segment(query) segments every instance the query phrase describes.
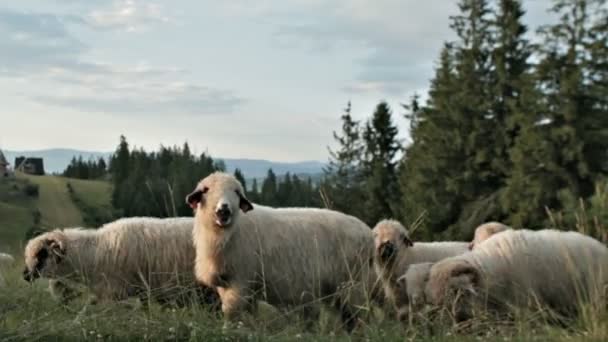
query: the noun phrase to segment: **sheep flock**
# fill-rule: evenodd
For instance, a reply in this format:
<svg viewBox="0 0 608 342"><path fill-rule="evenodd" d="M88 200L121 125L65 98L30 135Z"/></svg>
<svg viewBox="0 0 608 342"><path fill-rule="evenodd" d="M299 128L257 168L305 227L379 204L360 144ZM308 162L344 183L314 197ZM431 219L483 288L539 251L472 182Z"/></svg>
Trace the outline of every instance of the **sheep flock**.
<svg viewBox="0 0 608 342"><path fill-rule="evenodd" d="M186 202L193 210L194 217L174 218L123 218L94 229L60 227L32 238L25 245L23 279L30 283L42 278L48 280L50 296L62 303L67 303L87 288L89 303L124 301L134 296L143 304L154 301L164 306L185 306L197 303L224 317L224 328L239 328L243 315L257 316L259 302L264 302L280 311L300 313L305 322L317 322L322 306L336 313L344 330L349 333L366 324L374 312L407 323L433 310L445 312L456 323L477 319L488 314L507 319L519 310L543 311L559 324L580 315L588 305L606 308L608 301L608 248L599 241L578 232L547 229L531 230L507 226L499 222L486 222L477 227L471 241L413 241L411 232L401 223L392 219L381 220L373 228L355 217L334 210L313 208L273 208L252 203L246 196L242 184L230 174L217 171L201 180L186 198ZM9 255L0 252L0 292L4 282L3 271L16 261Z"/></svg>

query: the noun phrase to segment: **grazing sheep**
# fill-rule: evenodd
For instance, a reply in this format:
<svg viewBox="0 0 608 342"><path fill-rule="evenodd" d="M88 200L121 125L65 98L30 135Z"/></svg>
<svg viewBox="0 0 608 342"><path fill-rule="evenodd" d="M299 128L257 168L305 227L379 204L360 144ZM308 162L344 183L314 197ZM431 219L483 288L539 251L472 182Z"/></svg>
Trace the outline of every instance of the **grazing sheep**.
<svg viewBox="0 0 608 342"><path fill-rule="evenodd" d="M461 254L468 251L468 244L465 242L434 242L424 243L418 242L414 244L410 239L407 229L399 222L395 220L382 220L373 229L375 251L374 264L377 275L382 283L384 290L384 295L396 310L403 305L403 301L407 300L407 296L403 296L397 286L397 278L405 273L409 265L424 262L434 262L449 257Z"/></svg>
<svg viewBox="0 0 608 342"><path fill-rule="evenodd" d="M336 292L352 280L369 279L373 250L371 229L357 218L331 210L311 208L272 208L250 203L245 196L242 185L232 176L226 173L216 172L199 182L196 188L185 200L196 212L193 234L196 251L195 273L198 280L207 285L217 288L221 301L226 323L235 321L243 310L254 311L256 298L278 307L301 306L314 313L310 304L319 299L333 303L340 312L342 320L348 330L353 329L356 322L356 315L350 302L342 296L337 296Z"/></svg>
<svg viewBox="0 0 608 342"><path fill-rule="evenodd" d="M51 292L67 300L67 295L71 294L70 283L83 284L90 288L99 300L121 300L131 296L138 296L142 299L152 298L162 303L177 300L187 300L192 292L198 287L193 274L195 253L192 238L193 218L172 218L168 219L148 218L128 218L118 220L107 224L98 229L88 229L72 228L47 232L30 240L25 249L25 262L24 279L30 282L40 276L51 279ZM204 301L213 303L213 294L210 289L202 289Z"/></svg>
<svg viewBox="0 0 608 342"><path fill-rule="evenodd" d="M429 279L430 271L434 263L430 262L423 263L418 263L409 265L405 273L397 279L396 284L397 282L398 295L396 304L397 308L397 315L399 320L406 321L410 313L420 311L427 302L425 295L425 289Z"/></svg>
<svg viewBox="0 0 608 342"><path fill-rule="evenodd" d="M4 268L7 268L13 265L15 260L14 259L10 254L2 253L0 253L0 286L4 286L5 282L4 277L2 273Z"/></svg>
<svg viewBox="0 0 608 342"><path fill-rule="evenodd" d="M0 266L5 267L9 267L13 265L15 261L15 260L12 255L5 253L0 253Z"/></svg>
<svg viewBox="0 0 608 342"><path fill-rule="evenodd" d="M469 249L473 250L474 246L486 240L491 236L495 234L512 228L499 222L488 222L483 224L482 224L475 229L474 237L469 245Z"/></svg>
<svg viewBox="0 0 608 342"><path fill-rule="evenodd" d="M531 231L527 230L506 230L491 237L483 243L476 246L472 252L439 261L431 268L429 280L425 291L426 297L433 305L452 305L457 321L471 318L473 308L480 303L495 312L501 312L512 306L536 309L540 306L552 309L554 313L569 316L576 313L580 303L604 303L603 292L608 282L608 248L595 239L576 232L563 232L552 230Z"/></svg>

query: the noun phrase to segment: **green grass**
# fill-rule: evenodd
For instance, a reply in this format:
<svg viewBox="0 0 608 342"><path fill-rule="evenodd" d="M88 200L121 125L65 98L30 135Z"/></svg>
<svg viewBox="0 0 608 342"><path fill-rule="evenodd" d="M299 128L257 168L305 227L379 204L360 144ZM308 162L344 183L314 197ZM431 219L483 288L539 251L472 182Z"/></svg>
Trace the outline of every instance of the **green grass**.
<svg viewBox="0 0 608 342"><path fill-rule="evenodd" d="M106 181L71 179L68 178L67 181L71 184L76 194L88 205L94 207L103 208L106 210L111 210L110 204L111 200L111 192L112 188L110 183Z"/></svg>
<svg viewBox="0 0 608 342"><path fill-rule="evenodd" d="M51 229L57 227L84 226L86 222L100 223L88 226L96 226L111 220L113 216L113 211L110 203L111 195L111 187L110 182L73 179L50 175L36 176L17 173L16 178L0 179L0 251L13 250L19 250L28 230L35 226L34 211L40 211L40 221L37 226L42 229ZM29 184L34 184L38 186L38 196L26 196L23 189ZM68 182L72 185L76 202L68 192L67 186Z"/></svg>
<svg viewBox="0 0 608 342"><path fill-rule="evenodd" d="M81 212L85 226L92 227L98 227L114 219L115 213L111 205L111 192L112 188L110 183L105 181L98 181L74 179L67 179L67 185L69 194L72 201Z"/></svg>
<svg viewBox="0 0 608 342"><path fill-rule="evenodd" d="M153 303L146 309L135 300L118 303L102 303L95 305L86 304L83 297L65 306L55 302L48 294L45 280L39 280L32 285L25 283L21 278L22 265L18 264L4 272L7 282L6 288L0 288L0 341L62 341L67 340L142 341L259 341L263 340L286 341L464 341L570 341L574 340L601 341L608 339L608 316L593 316L581 320L566 328L548 324L532 316L522 317L510 322L493 321L486 318L475 319L470 325L453 325L450 319L421 320L411 325L404 325L382 315L377 315L368 323L362 323L352 335L348 335L339 328L337 317L324 311L321 320L307 331L297 315L285 315L262 304L258 317L246 317L244 327L223 329L220 315L211 313L203 307L196 305L184 308L163 308Z"/></svg>
<svg viewBox="0 0 608 342"><path fill-rule="evenodd" d="M19 174L17 178L23 178L39 186L39 196L36 205L42 216L41 223L43 227L53 228L58 227L82 226L83 222L83 218L79 210L72 201L69 196L66 185L68 183L66 178L48 175L38 176Z"/></svg>
<svg viewBox="0 0 608 342"><path fill-rule="evenodd" d="M32 213L30 209L23 207L17 206L2 202L0 202L0 252L1 252L15 245L16 242L24 240L23 239L26 229L32 226L34 222Z"/></svg>

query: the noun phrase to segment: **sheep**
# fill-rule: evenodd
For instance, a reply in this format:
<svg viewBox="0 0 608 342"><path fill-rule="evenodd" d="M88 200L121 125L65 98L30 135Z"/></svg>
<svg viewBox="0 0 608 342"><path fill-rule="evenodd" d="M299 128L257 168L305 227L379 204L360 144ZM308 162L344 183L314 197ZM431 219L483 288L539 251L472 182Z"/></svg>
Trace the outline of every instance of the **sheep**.
<svg viewBox="0 0 608 342"><path fill-rule="evenodd" d="M195 211L193 237L196 251L195 274L198 280L208 286L216 288L221 299L226 327L236 321L243 311L254 312L256 299L261 299L279 308L301 305L306 313L315 313L311 305L317 298L333 304L339 311L345 328L350 331L355 327L357 318L352 305L336 292L350 282L369 278L373 253L373 240L370 228L357 218L327 209L309 208L274 208L251 203L245 196L243 187L233 176L222 172L216 172L201 180L193 192L186 197L186 201Z"/></svg>
<svg viewBox="0 0 608 342"><path fill-rule="evenodd" d="M186 300L188 296L183 296L190 290L196 291L198 286L194 278L194 259L195 255L192 237L193 218L176 218L164 219L140 217L121 219L107 224L98 229L83 229L79 228L57 229L38 236L30 240L25 247L25 269L23 273L24 279L31 282L40 276L51 279L51 292L59 296L62 301L68 301L72 291L70 285L85 284L99 300L121 300L134 296L146 301L150 296L161 303L168 303L172 300ZM206 303L213 304L215 294L209 289L197 289Z"/></svg>
<svg viewBox="0 0 608 342"><path fill-rule="evenodd" d="M425 289L429 279L430 270L434 264L433 262L424 262L409 265L404 274L399 277L396 281L397 291L399 297L396 303L397 309L397 316L400 321L407 321L410 312L419 312L427 303L425 295Z"/></svg>
<svg viewBox="0 0 608 342"><path fill-rule="evenodd" d="M424 262L434 262L449 257L461 254L468 251L468 243L464 242L434 242L424 243L418 242L414 244L411 240L407 229L399 222L395 220L382 220L376 224L372 231L374 236L374 244L375 248L374 265L376 273L382 284L384 291L384 295L393 306L396 311L407 302L407 296L402 293L397 286L397 278L405 273L409 265Z"/></svg>
<svg viewBox="0 0 608 342"><path fill-rule="evenodd" d="M14 257L12 255L5 253L0 253L0 266L5 267L9 267L13 265L15 261Z"/></svg>
<svg viewBox="0 0 608 342"><path fill-rule="evenodd" d="M9 254L4 253L0 253L0 286L5 286L5 280L3 274L4 268L8 268L14 264L14 258Z"/></svg>
<svg viewBox="0 0 608 342"><path fill-rule="evenodd" d="M486 240L491 236L495 234L512 228L499 222L488 222L478 226L475 230L474 237L469 245L469 249L473 250L474 246Z"/></svg>
<svg viewBox="0 0 608 342"><path fill-rule="evenodd" d="M553 230L530 231L532 230L507 230L494 235L483 243L476 246L473 251L437 262L431 269L424 296L433 305L452 305L455 317L459 322L473 317L472 309L480 303L494 313L505 313L509 307L535 309L541 307L550 309L560 317L571 317L577 313L580 303L604 303L605 287L608 283L608 248L595 239L576 232L564 232Z"/></svg>

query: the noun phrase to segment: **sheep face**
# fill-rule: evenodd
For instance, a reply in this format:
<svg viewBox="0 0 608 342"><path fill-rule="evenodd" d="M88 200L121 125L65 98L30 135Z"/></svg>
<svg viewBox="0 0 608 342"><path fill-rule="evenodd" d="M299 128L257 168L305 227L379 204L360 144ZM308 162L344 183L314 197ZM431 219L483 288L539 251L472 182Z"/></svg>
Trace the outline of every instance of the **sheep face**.
<svg viewBox="0 0 608 342"><path fill-rule="evenodd" d="M428 281L425 290L425 298L434 305L440 305L453 304L452 302L462 294L475 296L480 285L481 277L478 269L465 260L455 260L447 259L437 263L431 268Z"/></svg>
<svg viewBox="0 0 608 342"><path fill-rule="evenodd" d="M230 228L238 217L239 213L239 209L245 212L252 210L253 206L245 196L243 187L237 179L227 173L217 172L212 174L200 181L195 190L186 197L186 202L194 209L198 211L197 213L210 220L213 226L224 229Z"/></svg>
<svg viewBox="0 0 608 342"><path fill-rule="evenodd" d="M29 241L25 249L25 268L23 272L23 276L24 280L31 282L41 276L51 278L56 277L60 272L60 267L66 256L66 251L65 240L56 232L51 232L39 236Z"/></svg>
<svg viewBox="0 0 608 342"><path fill-rule="evenodd" d="M410 265L405 273L397 279L398 286L405 291L412 306L419 307L426 303L425 290L427 284L429 280L430 272L433 263L421 263Z"/></svg>
<svg viewBox="0 0 608 342"><path fill-rule="evenodd" d="M398 221L390 220L383 220L374 227L372 231L374 236L375 252L377 260L384 264L388 264L394 262L400 249L413 246L413 243L410 239L407 231Z"/></svg>
<svg viewBox="0 0 608 342"><path fill-rule="evenodd" d="M469 250L473 250L476 244L478 244L486 240L491 236L500 232L510 229L510 227L498 222L490 222L482 224L475 229L474 237L473 241L469 245Z"/></svg>

